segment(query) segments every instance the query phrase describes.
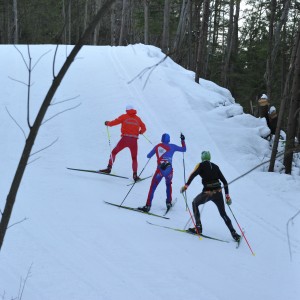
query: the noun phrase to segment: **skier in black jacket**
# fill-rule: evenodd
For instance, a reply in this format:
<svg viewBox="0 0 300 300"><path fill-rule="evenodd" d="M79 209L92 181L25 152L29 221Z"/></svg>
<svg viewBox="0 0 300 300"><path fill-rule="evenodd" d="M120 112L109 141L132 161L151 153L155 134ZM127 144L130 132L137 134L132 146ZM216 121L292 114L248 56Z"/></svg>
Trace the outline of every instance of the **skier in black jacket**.
<svg viewBox="0 0 300 300"><path fill-rule="evenodd" d="M189 178L185 185L181 189L181 193L187 190L188 187L196 176L199 175L202 179L203 189L201 193L195 197L192 203L193 211L195 219L196 224L196 228L188 229L194 233L202 234L202 226L200 218L200 213L198 207L199 205L204 204L209 201L213 201L216 205L222 218L230 231L232 236L236 241L240 241L240 235L236 233L231 221L227 214L226 214L221 185L220 181L222 182L224 187L226 199L226 202L229 206L232 202L229 193L228 185L226 180L219 168L216 164L210 162L211 156L209 151L203 151L201 155L202 162L197 164L194 170L189 177Z"/></svg>

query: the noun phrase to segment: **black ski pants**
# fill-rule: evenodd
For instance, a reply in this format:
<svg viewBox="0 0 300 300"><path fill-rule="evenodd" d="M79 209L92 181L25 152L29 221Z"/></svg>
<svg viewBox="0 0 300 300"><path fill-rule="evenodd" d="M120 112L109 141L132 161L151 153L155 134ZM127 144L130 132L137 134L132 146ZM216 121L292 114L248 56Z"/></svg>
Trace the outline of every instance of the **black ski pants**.
<svg viewBox="0 0 300 300"><path fill-rule="evenodd" d="M214 202L218 209L220 215L223 219L225 223L230 231L231 232L235 231L235 229L233 228L231 220L226 213L225 208L224 201L222 193L222 191L204 191L195 197L192 203L193 211L195 219L196 225L201 225L200 214L198 206L204 204L209 201L210 201Z"/></svg>

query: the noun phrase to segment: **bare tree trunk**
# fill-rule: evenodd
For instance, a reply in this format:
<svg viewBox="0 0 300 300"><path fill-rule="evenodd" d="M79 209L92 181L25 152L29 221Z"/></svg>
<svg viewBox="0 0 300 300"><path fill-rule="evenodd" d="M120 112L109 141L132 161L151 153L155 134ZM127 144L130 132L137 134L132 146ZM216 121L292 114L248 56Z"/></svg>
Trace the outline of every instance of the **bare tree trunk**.
<svg viewBox="0 0 300 300"><path fill-rule="evenodd" d="M177 52L180 48L186 31L187 23L187 19L189 10L191 5L191 1L189 0L183 0L181 10L179 21L177 28L176 35L174 39L173 49L172 52Z"/></svg>
<svg viewBox="0 0 300 300"><path fill-rule="evenodd" d="M192 57L193 53L192 48L192 35L193 21L192 23L193 17L193 4L194 3L190 2L188 16L188 54L187 65L187 69L191 69L192 63Z"/></svg>
<svg viewBox="0 0 300 300"><path fill-rule="evenodd" d="M111 26L111 44L112 46L116 46L117 44L116 27L116 3L114 3L111 8L111 16L110 20Z"/></svg>
<svg viewBox="0 0 300 300"><path fill-rule="evenodd" d="M149 1L151 0L144 0L144 42L147 46L149 43Z"/></svg>
<svg viewBox="0 0 300 300"><path fill-rule="evenodd" d="M108 10L115 0L107 0L99 10L88 27L84 32L73 48L59 72L57 76L54 76L51 86L38 112L35 120L33 124L30 128L30 131L25 144L14 178L7 197L5 206L2 215L0 225L0 249L2 249L5 236L16 198L18 190L28 162L31 152L33 146L39 130L45 115L53 97L64 77L76 56L87 41L101 18Z"/></svg>
<svg viewBox="0 0 300 300"><path fill-rule="evenodd" d="M198 50L197 57L196 69L195 78L195 82L199 83L200 77L203 76L204 69L206 60L207 50L207 42L208 28L208 24L210 12L210 5L209 7L210 1L208 0L204 0L203 3L203 17L201 25L200 33Z"/></svg>
<svg viewBox="0 0 300 300"><path fill-rule="evenodd" d="M120 31L119 44L120 46L123 45L124 38L125 34L126 20L127 5L127 1L129 0L123 0L122 10L121 25Z"/></svg>
<svg viewBox="0 0 300 300"><path fill-rule="evenodd" d="M270 3L270 8L269 13L270 15L269 20L270 18L269 25L268 45L268 53L266 69L265 77L267 94L269 98L270 100L272 96L271 93L271 89L272 91L271 84L272 80L271 79L273 73L271 61L273 43L274 29L274 23L276 10L277 0L271 0Z"/></svg>
<svg viewBox="0 0 300 300"><path fill-rule="evenodd" d="M69 1L68 4L68 29L67 42L70 46L71 44L71 35L72 23L71 8L71 1Z"/></svg>
<svg viewBox="0 0 300 300"><path fill-rule="evenodd" d="M98 44L99 34L100 26L100 22L99 22L96 27L94 31L93 38L93 45L97 45ZM101 4L102 0L95 0L95 9L97 12L100 6L101 8Z"/></svg>
<svg viewBox="0 0 300 300"><path fill-rule="evenodd" d="M234 10L234 0L230 0L229 7L230 12L229 17L229 24L228 28L226 49L225 50L224 63L222 75L222 82L223 86L228 88L229 81L228 77L229 71L230 61L232 52L233 36L233 30Z"/></svg>
<svg viewBox="0 0 300 300"><path fill-rule="evenodd" d="M280 44L281 34L282 27L286 24L289 11L291 4L291 0L285 0L280 19L276 26L274 31L274 26L276 10L277 0L272 0L271 3L270 15L269 36L269 44L266 72L264 76L265 78L267 88L267 92L269 99L272 99L272 85L274 74L274 67L276 60Z"/></svg>
<svg viewBox="0 0 300 300"><path fill-rule="evenodd" d="M165 0L164 9L163 29L162 42L162 47L161 45L162 50L164 53L168 53L169 49L169 34L170 28L169 30L170 16L170 0Z"/></svg>
<svg viewBox="0 0 300 300"><path fill-rule="evenodd" d="M300 103L300 38L296 46L297 48L295 63L293 78L292 90L291 97L291 103L289 111L286 139L285 155L284 159L285 171L286 174L291 174L292 170L293 153L291 149L295 148L295 139L297 132L297 127L299 115Z"/></svg>
<svg viewBox="0 0 300 300"><path fill-rule="evenodd" d="M84 31L87 27L88 21L89 18L88 17L88 8L89 0L86 0L85 3L84 8L84 12L83 25L83 29Z"/></svg>
<svg viewBox="0 0 300 300"><path fill-rule="evenodd" d="M294 67L296 58L297 48L300 42L300 21L299 23L298 32L294 44L291 57L290 62L288 73L286 78L284 90L282 99L279 111L276 129L274 141L271 156L270 163L268 171L273 173L275 164L277 151L279 142L280 134L281 129L284 117L285 107L286 109L287 100L289 95L290 85L291 76L294 71Z"/></svg>
<svg viewBox="0 0 300 300"><path fill-rule="evenodd" d="M18 24L18 4L17 0L13 0L13 7L14 23L14 44L18 44L18 31L19 33Z"/></svg>

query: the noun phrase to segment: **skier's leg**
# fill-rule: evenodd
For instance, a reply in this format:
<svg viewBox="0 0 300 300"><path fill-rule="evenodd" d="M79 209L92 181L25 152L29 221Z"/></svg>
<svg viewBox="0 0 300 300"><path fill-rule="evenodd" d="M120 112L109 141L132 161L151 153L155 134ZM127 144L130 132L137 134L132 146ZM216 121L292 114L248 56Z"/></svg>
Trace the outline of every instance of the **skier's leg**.
<svg viewBox="0 0 300 300"><path fill-rule="evenodd" d="M211 199L216 205L218 209L220 215L223 219L224 221L231 233L236 231L235 230L233 227L231 220L227 214L225 208L223 196L221 191L217 191L214 195L213 193L212 199Z"/></svg>
<svg viewBox="0 0 300 300"><path fill-rule="evenodd" d="M200 218L199 205L206 203L209 199L209 195L203 192L201 193L195 197L192 203L192 206L195 220L196 226L198 226L202 227L202 226Z"/></svg>
<svg viewBox="0 0 300 300"><path fill-rule="evenodd" d="M116 146L112 151L109 159L108 165L111 166L112 166L115 160L116 155L122 150L126 147L127 147L126 139L123 137L122 137Z"/></svg>
<svg viewBox="0 0 300 300"><path fill-rule="evenodd" d="M172 182L173 174L173 170L171 167L166 169L169 171L165 174L166 190L166 203L172 203Z"/></svg>
<svg viewBox="0 0 300 300"><path fill-rule="evenodd" d="M147 202L146 203L147 206L151 206L154 193L156 189L162 178L162 176L159 170L156 170L156 171L152 179L150 187L148 194Z"/></svg>

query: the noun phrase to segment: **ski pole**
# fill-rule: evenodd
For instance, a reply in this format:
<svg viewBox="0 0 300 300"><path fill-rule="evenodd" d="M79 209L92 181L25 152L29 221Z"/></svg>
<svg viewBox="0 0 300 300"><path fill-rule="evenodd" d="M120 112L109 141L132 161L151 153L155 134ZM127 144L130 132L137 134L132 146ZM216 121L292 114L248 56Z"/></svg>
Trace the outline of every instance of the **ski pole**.
<svg viewBox="0 0 300 300"><path fill-rule="evenodd" d="M153 143L143 134L142 134L145 139L151 144L153 145Z"/></svg>
<svg viewBox="0 0 300 300"><path fill-rule="evenodd" d="M184 152L183 153L183 163L184 177L184 184L186 184L186 180L185 167ZM188 209L187 202L186 200L186 211Z"/></svg>
<svg viewBox="0 0 300 300"><path fill-rule="evenodd" d="M119 206L123 206L122 205L129 194L135 185L136 184L136 180L131 187L123 200ZM149 158L142 170L139 175L140 176L143 172L149 162L151 158Z"/></svg>
<svg viewBox="0 0 300 300"><path fill-rule="evenodd" d="M229 205L227 204L237 224L241 232L241 233L246 241L249 248L253 256L255 256L255 254L252 249L245 235L238 222L234 214L233 213L233 212Z"/></svg>
<svg viewBox="0 0 300 300"><path fill-rule="evenodd" d="M110 150L110 158L112 163L113 163L112 158L112 153L111 146L110 135L109 131L108 126L106 126L108 139L108 142Z"/></svg>
<svg viewBox="0 0 300 300"><path fill-rule="evenodd" d="M197 227L196 226L195 222L190 210L188 205L186 196L185 192L183 193L182 194L186 204L186 206L189 212L191 220L192 220L194 226L197 233L197 236L198 234L200 240L202 239Z"/></svg>

